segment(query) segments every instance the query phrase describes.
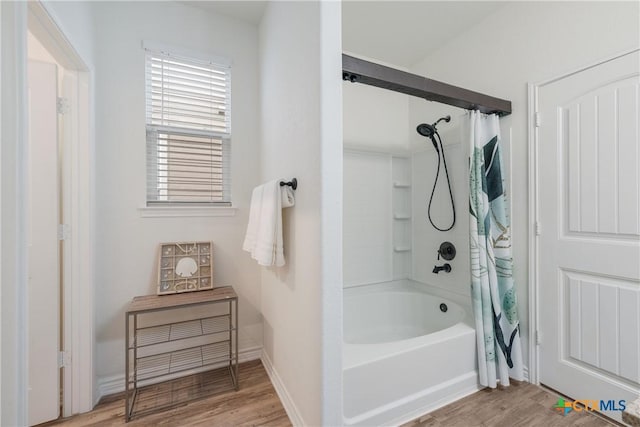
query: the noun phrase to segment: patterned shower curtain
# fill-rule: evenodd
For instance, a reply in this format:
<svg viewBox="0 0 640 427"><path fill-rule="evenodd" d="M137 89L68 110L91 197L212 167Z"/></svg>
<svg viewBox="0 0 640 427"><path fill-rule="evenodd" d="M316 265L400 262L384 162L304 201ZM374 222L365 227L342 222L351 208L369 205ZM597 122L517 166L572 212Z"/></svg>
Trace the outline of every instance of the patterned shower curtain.
<svg viewBox="0 0 640 427"><path fill-rule="evenodd" d="M503 168L501 152L499 123L496 115L485 115L473 110L470 114L469 138L470 146L470 238L471 286L472 300L476 329L480 383L484 386L495 388L498 379L503 386L509 385L509 377L519 381L523 379L522 355L516 297L512 274L511 226L506 209L506 195L502 172Z"/></svg>

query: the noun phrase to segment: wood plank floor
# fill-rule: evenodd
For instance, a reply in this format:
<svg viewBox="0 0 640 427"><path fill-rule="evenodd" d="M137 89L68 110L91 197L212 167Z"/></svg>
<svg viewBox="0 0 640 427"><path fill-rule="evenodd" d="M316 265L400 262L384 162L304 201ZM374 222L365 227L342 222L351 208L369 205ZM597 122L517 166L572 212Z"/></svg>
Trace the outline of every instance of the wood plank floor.
<svg viewBox="0 0 640 427"><path fill-rule="evenodd" d="M135 418L125 425L132 427L139 426L219 426L223 427L248 426L292 426L260 360L239 364L240 391L230 390L187 403L167 410ZM50 426L67 426L72 427L124 425L124 393L106 397L90 412L72 417L40 425L39 427ZM196 393L202 389L198 386L205 374L197 374L174 382L173 389L186 390L186 386L196 384ZM157 396L161 401L166 396ZM147 404L152 399L147 397Z"/></svg>
<svg viewBox="0 0 640 427"><path fill-rule="evenodd" d="M559 396L551 391L526 383L520 383L503 390L484 390L448 405L405 424L401 427L531 427L535 426L556 427L573 426L586 427L612 426L617 424L591 414L572 411L564 417L553 408ZM218 426L222 427L251 426L292 426L260 360L240 364L240 390L236 392L232 390L209 396L174 408L133 419L127 426ZM124 425L124 394L104 398L92 412L38 426L67 426L71 427ZM195 390L202 390L200 374L182 379L175 383L183 387L196 385ZM147 397L147 404L151 403L153 399Z"/></svg>
<svg viewBox="0 0 640 427"><path fill-rule="evenodd" d="M402 427L531 427L539 426L550 427L576 426L581 427L594 427L618 425L618 424L590 413L571 411L565 417L553 408L560 396L546 389L527 383L519 383L504 389L482 390L403 425Z"/></svg>

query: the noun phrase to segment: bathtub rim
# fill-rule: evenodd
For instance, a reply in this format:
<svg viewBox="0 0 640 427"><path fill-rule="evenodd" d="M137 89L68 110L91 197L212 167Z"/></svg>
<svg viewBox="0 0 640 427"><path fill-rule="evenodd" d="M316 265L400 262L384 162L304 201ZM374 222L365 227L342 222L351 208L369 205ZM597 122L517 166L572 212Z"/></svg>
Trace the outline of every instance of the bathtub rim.
<svg viewBox="0 0 640 427"><path fill-rule="evenodd" d="M343 370L360 366L425 346L433 345L465 334L475 334L471 312L471 304L458 303L464 296L457 295L458 301L439 295L435 292L431 292L431 286L405 279L347 288L343 291L345 296L352 296L348 294L363 294L392 292L419 293L443 300L443 302L457 305L463 310L464 316L459 322L448 327L428 334L401 340L379 343L354 344L343 341Z"/></svg>
<svg viewBox="0 0 640 427"><path fill-rule="evenodd" d="M457 303L448 299L444 298L425 292L417 292L412 289L395 289L386 289L374 291L359 292L355 295L345 295L344 299L357 298L372 295L377 295L384 294L385 296L398 295L404 296L409 295L422 295L436 303L444 303L448 306L452 316L455 316L454 322L447 326L437 330L406 338L374 342L351 342L346 340L347 334L343 331L343 344L368 346L375 345L381 345L394 342L407 341L426 336L435 334L453 327L459 323L464 322L467 315L467 311L464 307ZM438 312L436 315L440 315Z"/></svg>
<svg viewBox="0 0 640 427"><path fill-rule="evenodd" d="M426 283L416 281L412 279L397 279L388 281L354 285L343 288L343 298L355 294L377 293L383 291L391 291L416 292L439 298L454 303L462 308L465 314L461 322L467 324L475 330L475 321L473 315L471 303L471 294L463 294ZM347 344L343 340L343 344Z"/></svg>

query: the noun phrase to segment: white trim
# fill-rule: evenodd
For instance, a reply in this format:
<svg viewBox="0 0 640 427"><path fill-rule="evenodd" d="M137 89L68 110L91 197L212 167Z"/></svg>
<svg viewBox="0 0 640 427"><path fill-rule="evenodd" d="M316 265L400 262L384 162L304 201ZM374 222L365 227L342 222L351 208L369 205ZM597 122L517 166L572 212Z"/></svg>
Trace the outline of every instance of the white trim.
<svg viewBox="0 0 640 427"><path fill-rule="evenodd" d="M0 402L2 402L2 384L1 379L3 378L2 373L2 329L0 326ZM2 231L2 184L2 174L0 174L0 242L3 242ZM2 71L2 56L0 53L0 100L2 100L2 85L1 81ZM2 102L0 101L0 140L2 139ZM2 246L0 243L0 279L2 276ZM2 286L0 286L0 312L1 314L2 300ZM0 4L0 25L2 25L2 8ZM2 150L0 147L0 165L2 165ZM0 423L2 420L2 405L0 405ZM0 32L0 46L2 37ZM0 315L0 321L2 318Z"/></svg>
<svg viewBox="0 0 640 427"><path fill-rule="evenodd" d="M17 192L16 209L18 213L16 236L16 252L17 256L16 271L16 283L18 287L16 294L17 309L16 323L18 334L16 342L17 353L20 358L16 364L18 381L16 393L18 397L17 406L17 424L27 424L28 416L28 389L29 385L28 368L28 336L22 331L28 331L28 295L27 291L29 282L28 257L28 241L29 211L28 198L22 196L28 193L29 180L28 159L28 103L27 96L28 92L27 73L27 12L26 7L20 7L16 12L16 30L15 34L19 37L16 41L16 57L18 65L16 79L16 107L17 113L16 146L16 184Z"/></svg>
<svg viewBox="0 0 640 427"><path fill-rule="evenodd" d="M124 374L118 374L97 379L97 387L98 391L94 397L94 406L98 404L102 398L111 395L119 393L124 391Z"/></svg>
<svg viewBox="0 0 640 427"><path fill-rule="evenodd" d="M97 382L98 391L94 399L94 405L97 405L101 399L107 396L123 392L125 389L125 379L124 374L118 374L100 378ZM239 351L239 363L262 359L262 347L253 347ZM209 367L191 370L188 374L194 374L212 369ZM176 374L176 378L186 375L184 374L186 373Z"/></svg>
<svg viewBox="0 0 640 427"><path fill-rule="evenodd" d="M336 425L342 421L343 407L343 379L342 356L343 340L342 336L343 316L342 310L343 292L342 288L343 278L342 262L343 162L342 142L343 138L342 90L341 75L334 72L342 63L341 46L341 2L320 2L320 85L320 171L322 178L320 185L321 195L320 224L321 234L320 264L321 284L320 294L321 326L321 367L320 422L324 425Z"/></svg>
<svg viewBox="0 0 640 427"><path fill-rule="evenodd" d="M65 350L70 352L72 360L70 378L65 378L65 383L71 382L71 398L65 397L65 404L70 402L71 408L64 408L64 414L74 414L90 411L93 407L94 384L95 379L94 366L93 255L93 238L94 216L93 191L94 185L92 152L94 144L93 119L94 114L92 96L93 90L90 67L77 51L56 17L44 2L29 2L29 10L37 20L48 42L47 47L60 58L55 57L68 71L75 72L77 77L76 104L73 108L76 121L67 143L71 146L65 152L70 181L64 190L68 195L68 201L65 205L65 216L68 216L71 233L67 250L70 258L65 264L65 286L70 288L69 293L65 292L65 306L72 307L65 314L65 323L70 323L70 327L65 329Z"/></svg>
<svg viewBox="0 0 640 427"><path fill-rule="evenodd" d="M299 411L284 384L284 383L275 369L266 352L263 352L261 360L267 373L293 426L304 426L306 425Z"/></svg>
<svg viewBox="0 0 640 427"><path fill-rule="evenodd" d="M93 195L95 187L93 151L94 153L94 137L91 125L94 115L92 108L92 99L93 89L91 85L89 72L78 72L78 118L77 137L72 139L72 146L71 183L71 247L72 257L71 264L72 326L72 413L81 413L93 409L92 399L95 379L94 362L94 283L94 210Z"/></svg>
<svg viewBox="0 0 640 427"><path fill-rule="evenodd" d="M585 65L572 69L568 71L547 79L538 82L532 85L538 88L555 82L562 79L566 78L583 71L590 69L632 53L640 50L640 47L635 47L633 48L626 49L615 54L589 63Z"/></svg>
<svg viewBox="0 0 640 427"><path fill-rule="evenodd" d="M3 183L2 202L2 263L4 267L1 283L3 306L0 310L2 316L0 324L3 330L2 339L2 365L3 369L2 384L4 391L1 405L3 410L0 423L10 425L26 425L28 417L27 399L28 393L28 376L27 363L28 357L27 338L23 332L28 329L27 316L27 288L28 280L27 247L27 199L23 196L28 185L26 170L28 152L27 109L26 47L27 33L27 4L18 2L11 3L1 2L0 7L3 11L0 27L2 66L0 73L3 89L1 102L4 106L0 119L2 130L0 149L2 153L2 179Z"/></svg>
<svg viewBox="0 0 640 427"><path fill-rule="evenodd" d="M236 215L237 208L232 206L148 206L144 206L138 208L141 217L149 218L168 217L231 217Z"/></svg>
<svg viewBox="0 0 640 427"><path fill-rule="evenodd" d="M228 68L231 68L233 62L228 57L196 51L189 49L170 45L153 41L143 40L142 43L142 48L146 51L163 54L169 56L173 56L177 58L189 59L193 59Z"/></svg>
<svg viewBox="0 0 640 427"><path fill-rule="evenodd" d="M86 63L74 47L67 37L59 24L59 20L54 18L54 15L46 3L39 1L35 1L28 4L29 14L39 22L39 28L34 28L35 32L31 29L33 33L61 66L67 69L83 71L88 71Z"/></svg>
<svg viewBox="0 0 640 427"><path fill-rule="evenodd" d="M78 93L78 73L68 71L63 69L64 74L62 91L60 95L69 99L70 111L62 117L63 122L62 131L62 167L60 171L62 179L61 183L62 197L62 215L60 219L60 224L66 224L70 227L73 198L71 192L67 190L72 188L72 174L71 167L75 158L73 149L77 146L78 136L77 128L72 125L77 122L79 110ZM73 272L75 267L72 263L73 259L72 249L77 238L76 234L70 234L70 238L62 242L63 278L62 288L63 292L61 303L64 311L62 315L63 337L64 346L59 349L72 355L73 343L73 322L69 320L73 318L73 285L74 281ZM73 370L66 367L63 371L62 384L63 397L62 416L67 417L72 415L73 401ZM69 80L73 80L73 84L69 84Z"/></svg>
<svg viewBox="0 0 640 427"><path fill-rule="evenodd" d="M538 131L535 125L535 115L538 111L538 94L540 88L578 73L638 51L640 51L640 47L634 47L605 58L601 59L548 79L535 83L528 83L528 152L529 156L528 175L529 207L529 242L528 246L529 252L529 342L529 368L528 372L530 383L539 384L540 371L538 345L536 344L539 327L540 310L539 297L539 242L535 226L539 219L538 151L539 139Z"/></svg>
<svg viewBox="0 0 640 427"><path fill-rule="evenodd" d="M537 250L538 244L536 232L536 225L538 221L537 158L537 131L535 125L535 114L537 110L537 86L530 83L528 87L528 114L527 118L528 134L528 202L529 206L528 221L528 278L529 286L528 290L529 314L528 334L529 346L529 369L528 373L530 382L534 384L539 384L538 365L538 348L536 336L538 329L538 307L537 286L538 254Z"/></svg>

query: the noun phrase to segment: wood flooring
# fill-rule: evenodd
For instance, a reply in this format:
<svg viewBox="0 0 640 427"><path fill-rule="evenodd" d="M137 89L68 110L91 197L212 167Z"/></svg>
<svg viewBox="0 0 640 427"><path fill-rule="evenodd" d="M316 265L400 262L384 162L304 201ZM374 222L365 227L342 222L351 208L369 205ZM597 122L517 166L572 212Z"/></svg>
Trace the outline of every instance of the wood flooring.
<svg viewBox="0 0 640 427"><path fill-rule="evenodd" d="M560 396L551 391L525 382L516 384L504 389L485 389L441 408L403 425L402 427L533 427L541 426L546 427L608 427L619 424L591 413L571 411L567 415L563 415L553 408Z"/></svg>
<svg viewBox="0 0 640 427"><path fill-rule="evenodd" d="M250 426L265 426L284 427L292 425L260 361L256 360L240 364L239 369L240 388L237 392L233 389L196 400L164 411L152 413L132 419L127 425L132 427L147 426L217 426L223 427ZM105 397L91 412L40 425L39 427L60 426L76 427L125 425L124 393ZM173 389L178 388L180 393L185 393L191 385L196 385L193 392L200 393L202 389L198 384L211 384L205 379L206 373L183 378L174 382ZM148 408L151 400L147 392L146 403ZM163 394L157 396L160 402L167 397Z"/></svg>
<svg viewBox="0 0 640 427"><path fill-rule="evenodd" d="M591 427L610 426L618 424L589 413L572 411L564 416L553 408L559 396L551 391L526 383L519 383L506 389L482 390L403 425L402 427L546 427ZM291 423L260 361L251 361L239 365L240 391L231 390L219 393L167 410L135 418L126 425L131 427L144 426L213 426L217 427L258 426L289 427ZM71 427L124 425L124 393L104 398L92 412L38 426L67 426ZM201 374L182 379L175 383L186 389L196 385L195 390L203 390ZM161 402L166 397L158 396Z"/></svg>

